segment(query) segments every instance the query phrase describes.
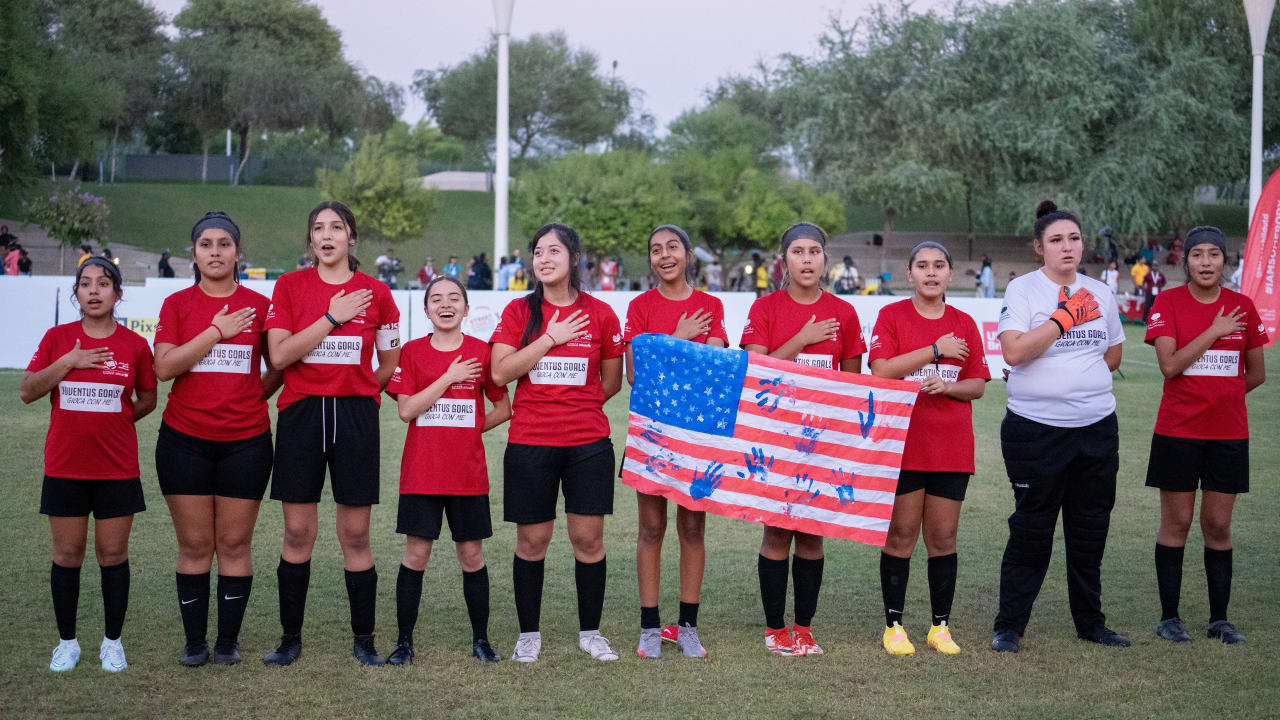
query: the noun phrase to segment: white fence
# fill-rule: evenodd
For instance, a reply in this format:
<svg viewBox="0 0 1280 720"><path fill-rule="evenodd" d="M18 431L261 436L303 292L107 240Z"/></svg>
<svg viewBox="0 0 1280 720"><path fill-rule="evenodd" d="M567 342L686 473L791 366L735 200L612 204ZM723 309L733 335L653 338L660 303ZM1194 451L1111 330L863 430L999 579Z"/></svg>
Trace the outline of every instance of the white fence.
<svg viewBox="0 0 1280 720"><path fill-rule="evenodd" d="M72 277L45 276L25 277L0 276L0 305L3 309L3 336L7 340L0 348L0 367L25 368L44 333L57 322L69 322L80 315L71 299ZM119 321L150 340L164 299L173 292L189 286L190 280L150 278L145 287L126 287L123 300L116 308ZM993 377L999 378L1004 365L996 336L996 327L1002 303L1001 299L951 298L949 303L972 316L984 338L984 348ZM520 292L473 291L469 293L470 311L464 326L464 332L485 340L490 337L506 304L524 294ZM406 341L427 335L432 327L423 310L423 292L419 290L397 290L392 292L401 312L401 334ZM736 345L746 321L753 293L714 293L724 304L727 329L731 344ZM903 298L887 296L840 296L853 303L861 321L864 338L869 340L878 311L882 306ZM599 292L597 296L609 304L621 320L625 320L627 305L639 293L629 291ZM270 297L275 281L247 280L245 286Z"/></svg>

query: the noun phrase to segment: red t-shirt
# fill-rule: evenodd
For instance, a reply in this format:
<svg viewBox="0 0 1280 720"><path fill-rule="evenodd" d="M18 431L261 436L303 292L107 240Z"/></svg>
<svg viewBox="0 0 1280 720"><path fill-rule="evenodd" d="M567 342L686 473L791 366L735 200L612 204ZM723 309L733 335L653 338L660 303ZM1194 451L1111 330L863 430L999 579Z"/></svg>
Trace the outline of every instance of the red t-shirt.
<svg viewBox="0 0 1280 720"><path fill-rule="evenodd" d="M193 368L174 379L163 415L164 422L179 432L213 441L234 441L256 436L269 430L268 406L262 396L261 353L264 341L263 328L269 302L265 296L239 285L229 297L210 297L197 284L168 296L163 303L155 332L155 342L181 346L208 329L214 316L225 306L232 312L251 306L257 311L250 327L238 335L221 340Z"/></svg>
<svg viewBox="0 0 1280 720"><path fill-rule="evenodd" d="M490 376L489 347L484 341L464 334L461 348L451 351L439 351L431 345L430 336L411 341L404 345L398 365L387 387L389 393L412 395L425 389L442 376L457 357L479 360L483 369L478 380L451 385L434 405L408 425L401 464L400 493L405 494L481 495L490 492L482 435L486 415L484 397L495 403L506 395L506 388L493 383Z"/></svg>
<svg viewBox="0 0 1280 720"><path fill-rule="evenodd" d="M656 288L647 291L634 298L628 306L623 342L629 343L642 333L674 334L682 314L690 316L704 310L712 314L708 331L692 340L704 344L711 338L720 338L727 346L728 342L722 302L710 294L696 290L685 300L677 301L667 299Z"/></svg>
<svg viewBox="0 0 1280 720"><path fill-rule="evenodd" d="M379 401L380 386L372 366L375 344L379 349L388 350L399 347L399 311L387 286L368 275L358 271L344 284L328 284L319 277L318 268L285 273L277 280L265 323L265 329L283 329L297 333L325 315L332 298L340 289L350 293L363 289L373 290L372 303L353 319L332 330L318 346L301 359L283 369L284 385L276 405L281 410L306 396L369 396Z"/></svg>
<svg viewBox="0 0 1280 720"><path fill-rule="evenodd" d="M27 368L30 372L42 371L70 351L79 339L82 349L108 348L114 354L103 369L72 369L50 394L51 413L44 453L44 473L49 476L78 479L125 479L139 477L138 445L133 416L135 390L152 390L157 386L152 353L147 341L135 332L118 325L110 337L101 339L91 337L84 333L79 320L52 327L46 332Z"/></svg>
<svg viewBox="0 0 1280 720"><path fill-rule="evenodd" d="M1165 379L1154 432L1166 436L1203 439L1245 439L1250 436L1245 398L1244 351L1264 345L1269 339L1251 298L1223 287L1215 303L1201 303L1192 296L1186 285L1157 294L1149 316L1145 341L1152 345L1156 337L1173 337L1178 348L1184 347L1211 325L1220 308L1229 313L1238 308L1246 312L1244 331L1219 338L1204 355L1176 377Z"/></svg>
<svg viewBox="0 0 1280 720"><path fill-rule="evenodd" d="M609 305L580 291L577 298L571 306L561 307L542 301L543 321L535 340L544 332L553 314L558 311L562 320L578 309L590 316L586 336L554 348L546 354L528 374L519 378L513 401L513 413L509 434L509 443L562 447L588 444L610 435L609 422L603 411L604 397L601 374L601 361L620 357L623 353L622 333L617 317ZM519 349L529 314L528 304L523 297L507 304L491 339L491 343L500 343Z"/></svg>
<svg viewBox="0 0 1280 720"><path fill-rule="evenodd" d="M927 375L938 374L947 382L973 378L990 379L982 338L973 319L965 313L946 304L942 318L928 319L919 314L911 299L906 299L886 306L880 310L872 334L867 362L891 358L932 345L940 336L951 333L968 344L970 352L966 361L948 357L927 365L906 376L904 380L922 382ZM912 414L902 457L902 470L975 473L972 402L920 392Z"/></svg>
<svg viewBox="0 0 1280 720"><path fill-rule="evenodd" d="M859 319L851 304L829 292L822 292L817 301L809 305L801 304L790 297L786 290L782 289L755 300L750 308L740 343L741 348L751 344L764 345L769 354L785 344L800 331L810 318L816 316L817 321L836 319L840 326L838 339L824 341L806 346L794 360L800 364L839 370L841 361L859 356L866 352Z"/></svg>

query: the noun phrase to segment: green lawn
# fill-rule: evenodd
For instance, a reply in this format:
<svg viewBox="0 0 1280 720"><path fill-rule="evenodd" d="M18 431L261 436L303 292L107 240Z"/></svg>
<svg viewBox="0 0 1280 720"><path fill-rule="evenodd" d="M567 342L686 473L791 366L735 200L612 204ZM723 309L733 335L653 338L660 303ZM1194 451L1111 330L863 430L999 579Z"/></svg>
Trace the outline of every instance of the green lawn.
<svg viewBox="0 0 1280 720"><path fill-rule="evenodd" d="M131 667L118 677L101 672L95 659L101 622L98 574L92 556L85 562L79 618L84 659L74 672L58 676L45 670L56 637L48 591L49 547L47 524L37 513L47 404L21 405L17 399L18 373L0 375L0 431L7 440L0 490L0 581L6 595L0 620L0 706L10 716L318 717L664 717L1139 718L1271 718L1280 700L1280 629L1273 622L1280 597L1280 531L1275 467L1280 461L1280 384L1273 380L1252 395L1254 489L1237 504L1235 584L1230 615L1250 639L1246 647L1226 647L1203 638L1207 609L1197 528L1191 532L1184 584L1183 615L1197 640L1189 646L1173 646L1153 636L1159 611L1151 556L1158 514L1156 492L1143 487L1148 443L1161 388L1153 353L1130 327L1123 380L1116 376L1123 452L1117 503L1104 569L1104 603L1110 625L1133 638L1133 649L1105 649L1076 640L1069 620L1060 534L1053 564L1019 656L997 655L986 649L996 605L998 568L1012 501L999 456L996 430L1004 407L1004 383L994 382L976 408L978 470L965 505L959 539L961 563L953 625L964 655L945 658L925 649L928 605L923 548L917 549L905 623L920 650L911 658L889 658L878 648L882 621L876 549L843 541L828 542L825 584L815 629L826 656L784 659L766 654L756 571L759 527L715 516L708 520L709 559L700 625L710 658L692 661L669 649L658 662L634 659L638 620L634 569L635 505L633 492L618 484L616 514L605 523L610 575L603 630L623 656L619 663L595 663L577 649L571 551L560 519L550 554L543 610L544 659L532 667L509 661L487 667L469 658L469 636L456 562L448 545L438 549L428 571L417 636L418 658L413 668L362 669L351 658L347 607L330 500L323 501L301 661L287 670L265 668L259 661L278 639L274 570L282 536L279 506L264 503L254 555L259 573L241 639L246 662L236 667L180 668L182 633L174 590L175 539L151 464L159 411L138 424L149 511L137 517L132 543L133 595L123 638ZM395 489L403 425L383 407L383 504L374 511L373 544L380 573L378 623L380 647L387 653L395 636L394 581L402 539L394 533ZM493 586L491 632L495 647L508 658L517 633L510 576L515 529L501 521L501 456L506 431L488 437L496 536L486 543ZM676 551L673 529L664 558L663 618L676 617ZM626 404L625 393L607 406L620 447ZM1268 353L1274 369L1280 352Z"/></svg>

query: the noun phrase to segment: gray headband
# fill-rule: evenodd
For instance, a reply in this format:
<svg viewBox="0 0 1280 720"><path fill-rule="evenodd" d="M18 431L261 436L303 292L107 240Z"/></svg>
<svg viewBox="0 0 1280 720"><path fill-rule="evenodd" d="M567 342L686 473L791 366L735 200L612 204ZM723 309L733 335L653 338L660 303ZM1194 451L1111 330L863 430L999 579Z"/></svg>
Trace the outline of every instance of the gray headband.
<svg viewBox="0 0 1280 720"><path fill-rule="evenodd" d="M1188 254L1193 247L1200 244L1210 244L1216 246L1225 256L1227 252L1225 236L1220 229L1214 226L1204 225L1192 228L1187 234L1185 242L1185 247Z"/></svg>
<svg viewBox="0 0 1280 720"><path fill-rule="evenodd" d="M238 227L225 212L208 212L193 226L191 236L193 245L206 229L219 229L229 233L238 245L240 241L240 231Z"/></svg>

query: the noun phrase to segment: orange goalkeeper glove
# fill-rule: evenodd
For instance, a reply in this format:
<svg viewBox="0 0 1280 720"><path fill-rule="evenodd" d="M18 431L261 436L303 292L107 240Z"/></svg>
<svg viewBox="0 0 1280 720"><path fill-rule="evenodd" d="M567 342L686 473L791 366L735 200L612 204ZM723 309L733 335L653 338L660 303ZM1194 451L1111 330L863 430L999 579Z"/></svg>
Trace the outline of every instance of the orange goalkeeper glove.
<svg viewBox="0 0 1280 720"><path fill-rule="evenodd" d="M1100 318L1102 313L1098 310L1099 305L1090 292L1082 287L1073 296L1066 285L1060 288L1058 308L1050 315L1050 319L1058 325L1063 335L1077 325L1085 323Z"/></svg>

